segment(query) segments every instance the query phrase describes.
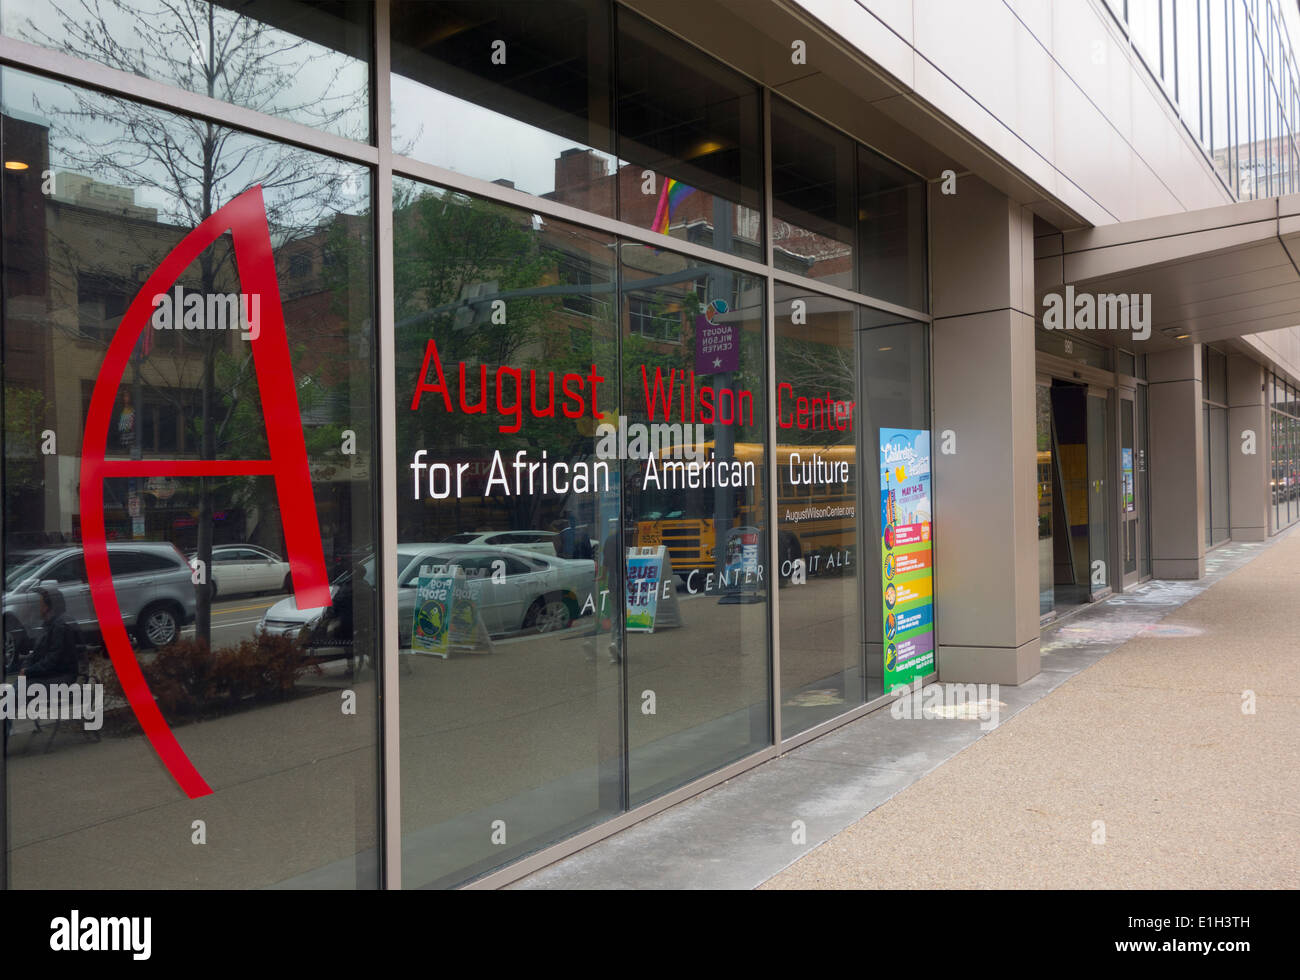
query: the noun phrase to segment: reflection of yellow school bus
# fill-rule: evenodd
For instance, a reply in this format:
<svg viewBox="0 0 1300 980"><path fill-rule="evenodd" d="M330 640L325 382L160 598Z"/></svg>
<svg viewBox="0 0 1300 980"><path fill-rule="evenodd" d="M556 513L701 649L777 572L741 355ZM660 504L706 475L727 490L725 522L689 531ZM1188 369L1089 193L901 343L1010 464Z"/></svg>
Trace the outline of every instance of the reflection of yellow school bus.
<svg viewBox="0 0 1300 980"><path fill-rule="evenodd" d="M856 452L854 446L779 445L776 518L778 550L782 578L789 575L788 563L801 557L809 561L809 573L835 567L856 549ZM636 545L667 547L675 574L686 576L693 570L709 570L715 567L715 550L718 544L714 518L716 490L711 482L707 487L644 487L644 461L634 483L641 488L637 504ZM734 493L734 525L760 526L764 521L763 504L766 494L767 480L761 444L737 443L731 457L754 479L754 486L739 486ZM707 441L696 450L706 461L716 445ZM655 455L659 461L673 457L672 450L662 449Z"/></svg>

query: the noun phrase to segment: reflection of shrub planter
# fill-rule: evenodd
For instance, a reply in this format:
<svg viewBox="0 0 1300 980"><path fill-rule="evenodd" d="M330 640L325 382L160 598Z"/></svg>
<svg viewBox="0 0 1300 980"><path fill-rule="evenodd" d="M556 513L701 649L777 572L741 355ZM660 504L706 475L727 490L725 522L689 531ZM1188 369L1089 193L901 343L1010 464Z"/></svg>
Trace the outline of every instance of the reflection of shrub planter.
<svg viewBox="0 0 1300 980"><path fill-rule="evenodd" d="M171 724L200 718L215 717L238 709L248 702L281 701L290 697L299 678L309 672L322 672L301 641L294 637L259 635L231 647L212 650L201 640L181 639L159 650L151 660L140 667L161 711ZM138 729L129 707L106 711L106 729L123 734ZM105 706L126 704L116 674L109 667L105 672Z"/></svg>

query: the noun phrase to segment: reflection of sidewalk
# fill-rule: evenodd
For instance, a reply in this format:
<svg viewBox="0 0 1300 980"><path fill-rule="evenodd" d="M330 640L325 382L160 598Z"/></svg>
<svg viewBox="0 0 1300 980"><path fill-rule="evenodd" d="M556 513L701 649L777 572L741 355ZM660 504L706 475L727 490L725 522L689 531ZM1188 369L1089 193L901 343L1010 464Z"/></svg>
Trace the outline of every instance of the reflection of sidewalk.
<svg viewBox="0 0 1300 980"><path fill-rule="evenodd" d="M986 734L975 720L904 720L880 710L524 879L522 887L703 887L848 888L965 887L1275 888L1300 886L1300 791L1293 776L1300 761L1300 669L1295 640L1300 624L1300 533L1289 533L1266 545L1230 545L1210 553L1207 578L1198 582L1155 582L1085 610L1043 636L1043 672L1023 686L1001 688L1002 724ZM1255 714L1242 713L1244 692L1254 692Z"/></svg>

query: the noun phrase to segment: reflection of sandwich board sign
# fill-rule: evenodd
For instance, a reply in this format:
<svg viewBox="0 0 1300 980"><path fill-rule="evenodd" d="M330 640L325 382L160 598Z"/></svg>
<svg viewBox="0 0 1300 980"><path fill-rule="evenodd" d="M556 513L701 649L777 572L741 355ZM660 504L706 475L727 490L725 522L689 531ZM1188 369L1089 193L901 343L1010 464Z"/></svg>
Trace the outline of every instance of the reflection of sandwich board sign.
<svg viewBox="0 0 1300 980"><path fill-rule="evenodd" d="M412 652L434 655L447 659L453 652L492 651L492 645L461 567L421 566L417 580L416 603L413 611L411 643Z"/></svg>
<svg viewBox="0 0 1300 980"><path fill-rule="evenodd" d="M763 552L762 544L763 536L759 528L749 526L740 526L729 529L725 539L723 593L718 603L749 603L762 601L763 597L760 593L763 585L761 571L760 556Z"/></svg>
<svg viewBox="0 0 1300 980"><path fill-rule="evenodd" d="M652 632L657 628L668 628L682 626L682 618L677 599L670 557L665 546L628 548L626 563L626 629L630 632Z"/></svg>
<svg viewBox="0 0 1300 980"><path fill-rule="evenodd" d="M661 545L656 548L659 563L658 588L659 597L658 602L656 628L675 628L684 625L677 597L676 580L671 564L671 557L666 547Z"/></svg>
<svg viewBox="0 0 1300 980"><path fill-rule="evenodd" d="M328 607L332 604L305 442L261 185L245 191L205 219L165 256L129 305L106 352L91 395L83 435L79 490L82 536L89 589L104 644L126 698L156 754L190 799L213 792L186 754L156 704L127 635L108 560L104 484L111 478L273 476L298 608ZM164 293L211 246L229 230L241 292L262 297L258 337L249 340L263 410L269 459L259 460L188 459L106 460L109 430L123 377L154 312L153 297Z"/></svg>
<svg viewBox="0 0 1300 980"><path fill-rule="evenodd" d="M656 616L660 567L656 548L628 548L625 573L625 623L627 632L653 632Z"/></svg>

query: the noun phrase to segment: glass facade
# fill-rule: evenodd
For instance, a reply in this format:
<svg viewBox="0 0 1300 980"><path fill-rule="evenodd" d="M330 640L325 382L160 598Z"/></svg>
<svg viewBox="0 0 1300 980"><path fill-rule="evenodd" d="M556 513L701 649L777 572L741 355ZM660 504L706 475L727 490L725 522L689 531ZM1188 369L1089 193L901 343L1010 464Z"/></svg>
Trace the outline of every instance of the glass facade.
<svg viewBox="0 0 1300 980"><path fill-rule="evenodd" d="M1271 514L1272 531L1279 531L1300 520L1300 397L1297 393L1297 386L1277 375L1270 375L1266 387L1269 405L1271 460L1270 476Z"/></svg>
<svg viewBox="0 0 1300 980"><path fill-rule="evenodd" d="M1108 2L1109 8L1192 135L1200 142L1227 188L1240 200L1296 193L1300 163L1300 143L1297 139L1300 81L1295 53L1278 0L1131 0L1127 2Z"/></svg>
<svg viewBox="0 0 1300 980"><path fill-rule="evenodd" d="M248 887L309 881L331 887L378 888L378 719L372 579L375 541L373 324L375 304L372 176L363 166L7 68L0 73L0 129L4 158L28 166L4 171L4 620L7 669L47 683L102 683L102 709L93 745L50 729L11 733L7 758L8 875L15 887ZM304 618L287 591L321 609ZM196 847L192 836L207 834L228 846Z"/></svg>
<svg viewBox="0 0 1300 980"><path fill-rule="evenodd" d="M5 673L42 669L104 685L103 728L85 734L21 724L6 739L7 882L27 887L409 887L457 886L731 766L884 694L878 489L874 461L881 428L929 427L924 181L611 1L473 2L242 5L179 0L165 4L104 5L103 22L79 20L59 4L5 3L2 32L81 59L89 84L2 69ZM179 93L172 110L131 101L105 68L147 75ZM106 45L146 17L158 50Z"/></svg>
<svg viewBox="0 0 1300 980"><path fill-rule="evenodd" d="M1229 521L1228 452L1227 357L1221 352L1208 346L1202 348L1203 407L1205 478L1207 501L1204 533L1206 546L1216 545L1228 540L1230 533Z"/></svg>

